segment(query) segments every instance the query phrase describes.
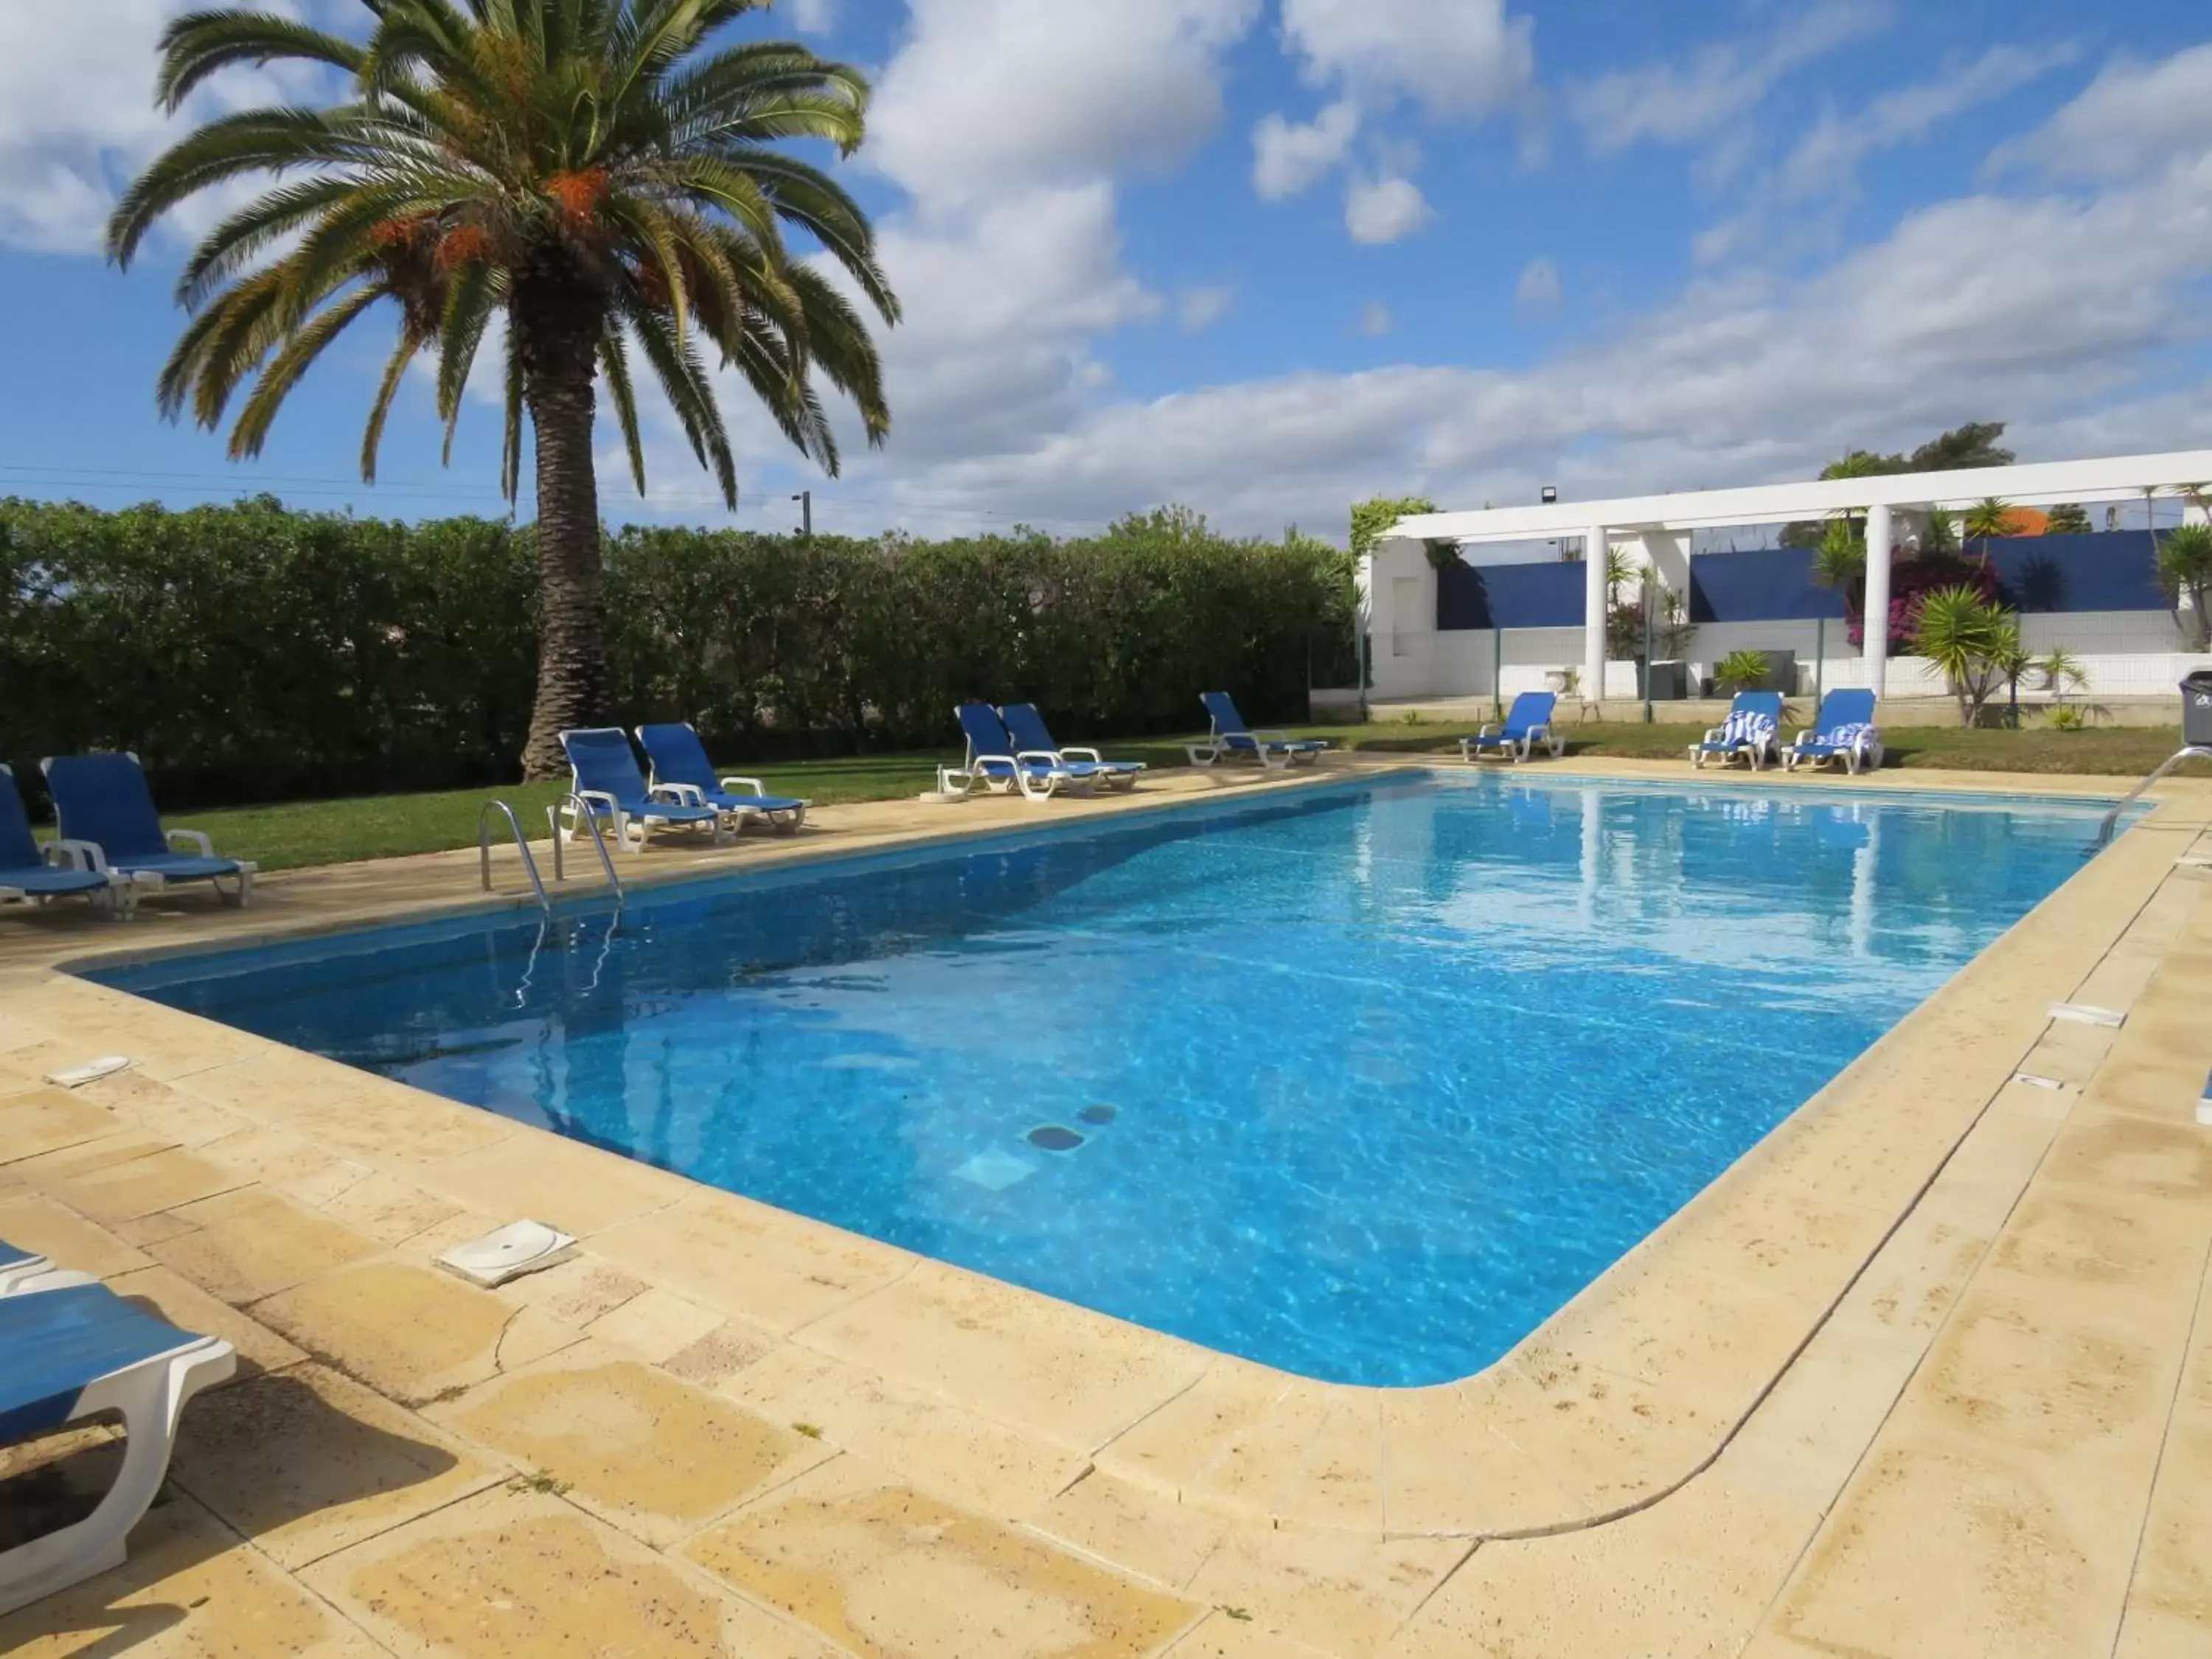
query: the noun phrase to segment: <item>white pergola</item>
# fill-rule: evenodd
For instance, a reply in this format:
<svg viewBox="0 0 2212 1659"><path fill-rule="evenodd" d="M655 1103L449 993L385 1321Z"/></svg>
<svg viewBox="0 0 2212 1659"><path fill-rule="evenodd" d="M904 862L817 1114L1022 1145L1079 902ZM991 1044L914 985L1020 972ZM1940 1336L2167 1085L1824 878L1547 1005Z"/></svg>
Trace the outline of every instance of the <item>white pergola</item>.
<svg viewBox="0 0 2212 1659"><path fill-rule="evenodd" d="M2019 507L2157 497L2191 485L2212 485L2212 449L2165 453L1768 485L1569 503L1431 514L1401 520L1385 539L1480 545L1581 538L1585 548L1584 687L1602 688L1605 680L1607 554L1616 540L1639 544L1645 561L1679 592L1686 586L1690 533L1701 529L1813 520L1844 514L1865 516L1867 551L1864 611L1870 618L1887 614L1897 515L1964 509L1991 496ZM1877 626L1866 629L1864 649L1869 684L1881 686L1887 654L1887 629Z"/></svg>

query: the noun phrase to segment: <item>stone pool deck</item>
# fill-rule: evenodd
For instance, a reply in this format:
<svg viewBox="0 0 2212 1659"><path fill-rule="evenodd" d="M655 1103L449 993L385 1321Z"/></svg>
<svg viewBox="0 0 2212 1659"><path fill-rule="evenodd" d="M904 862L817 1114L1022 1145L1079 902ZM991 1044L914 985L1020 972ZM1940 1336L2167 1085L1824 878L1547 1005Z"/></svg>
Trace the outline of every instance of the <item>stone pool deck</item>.
<svg viewBox="0 0 2212 1659"><path fill-rule="evenodd" d="M2212 1062L2212 785L2174 782L2156 810L1679 1215L1490 1371L1443 1388L1385 1392L1308 1383L992 1281L55 973L63 961L350 925L478 903L473 851L272 878L247 913L165 897L129 927L0 912L0 1232L237 1344L241 1376L187 1410L169 1497L137 1532L130 1565L0 1621L6 1653L862 1656L866 1659L1543 1656L2201 1656L2212 1650L2212 1136L2192 1115ZM623 860L624 877L651 880L1307 782L1167 772L1130 800L823 808L804 836ZM578 1260L491 1293L433 1271L440 1249L525 1212L582 1236ZM113 1448L91 1435L0 1458L0 1533L64 1512L111 1468ZM2112 795L2115 781L1913 773L1857 787ZM131 1071L71 1092L42 1085L44 1073L109 1051L135 1056ZM1681 765L1572 763L1541 773L1682 780ZM2124 1011L2118 1030L2052 1020L2057 1001Z"/></svg>

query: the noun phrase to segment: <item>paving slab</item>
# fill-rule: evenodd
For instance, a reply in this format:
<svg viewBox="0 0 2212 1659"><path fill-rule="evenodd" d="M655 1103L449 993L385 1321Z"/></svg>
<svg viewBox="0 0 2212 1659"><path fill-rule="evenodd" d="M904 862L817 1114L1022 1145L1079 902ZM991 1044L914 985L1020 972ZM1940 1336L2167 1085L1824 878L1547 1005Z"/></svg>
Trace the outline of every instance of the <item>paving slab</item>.
<svg viewBox="0 0 2212 1659"><path fill-rule="evenodd" d="M587 1341L528 1369L507 1374L429 1410L435 1420L503 1454L519 1467L559 1485L579 1504L659 1547L666 1547L737 1504L835 1455L831 1449L740 1408L735 1403Z"/></svg>
<svg viewBox="0 0 2212 1659"><path fill-rule="evenodd" d="M551 1496L512 1484L483 1492L314 1564L301 1575L307 1584L377 1639L386 1650L411 1659L608 1659L616 1655L653 1656L653 1659L842 1659L838 1650Z"/></svg>
<svg viewBox="0 0 2212 1659"><path fill-rule="evenodd" d="M321 1364L307 1364L204 1396L185 1413L171 1476L210 1510L285 1568L295 1570L507 1479L513 1469Z"/></svg>
<svg viewBox="0 0 2212 1659"><path fill-rule="evenodd" d="M17 1659L91 1659L95 1656L129 1654L131 1659L384 1659L386 1650L185 1496L155 1506L131 1536L131 1554L125 1565L0 1619L0 1650Z"/></svg>
<svg viewBox="0 0 2212 1659"><path fill-rule="evenodd" d="M1139 1585L1011 1527L969 1514L897 1484L849 1455L824 1466L692 1540L685 1553L753 1599L787 1613L862 1659L975 1659L982 1655L1022 1655L1026 1659L1133 1659L1153 1654L1199 1620L1200 1607Z"/></svg>
<svg viewBox="0 0 2212 1659"><path fill-rule="evenodd" d="M378 1253L374 1243L270 1190L258 1188L232 1191L203 1201L175 1206L175 1215L191 1230L146 1246L155 1261L224 1301L243 1306L335 1268Z"/></svg>
<svg viewBox="0 0 2212 1659"><path fill-rule="evenodd" d="M510 1368L526 1365L581 1339L579 1333L531 1310L512 1308L497 1297L428 1267L379 1260L342 1268L256 1304L254 1316L334 1367L394 1401L413 1406L460 1391Z"/></svg>

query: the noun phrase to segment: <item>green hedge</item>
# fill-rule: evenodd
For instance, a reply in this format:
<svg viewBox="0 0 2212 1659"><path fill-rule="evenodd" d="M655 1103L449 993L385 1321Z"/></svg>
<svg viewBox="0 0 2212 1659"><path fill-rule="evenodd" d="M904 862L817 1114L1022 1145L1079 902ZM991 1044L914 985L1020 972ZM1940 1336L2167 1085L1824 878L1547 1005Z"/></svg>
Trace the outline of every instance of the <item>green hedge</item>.
<svg viewBox="0 0 2212 1659"><path fill-rule="evenodd" d="M291 512L269 498L179 513L0 501L0 753L25 777L39 756L95 747L135 748L159 774L164 799L180 805L460 786L512 778L532 702L535 648L529 530L473 518L408 524ZM628 528L609 535L608 592L617 719L691 719L727 760L951 744L951 705L965 696L1037 700L1070 741L1189 728L1201 688L1230 687L1255 720L1303 718L1308 684L1350 683L1352 617L1349 562L1340 550L1294 535L1280 544L1223 538L1188 513L1168 511L1129 520L1083 542L1029 535L970 541L799 539L696 530Z"/></svg>

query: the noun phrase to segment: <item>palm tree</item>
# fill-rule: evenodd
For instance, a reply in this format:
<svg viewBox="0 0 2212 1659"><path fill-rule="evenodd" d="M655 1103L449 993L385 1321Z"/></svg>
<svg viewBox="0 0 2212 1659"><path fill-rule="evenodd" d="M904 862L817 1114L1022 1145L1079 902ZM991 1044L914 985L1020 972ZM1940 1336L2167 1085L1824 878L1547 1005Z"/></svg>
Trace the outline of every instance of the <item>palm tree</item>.
<svg viewBox="0 0 2212 1659"><path fill-rule="evenodd" d="M505 321L503 488L513 501L520 483L524 410L534 434L541 661L525 775L560 775L559 730L605 717L606 678L599 516L592 459L596 384L603 383L641 492L645 470L630 361L634 347L664 391L694 453L734 507L736 471L706 352L744 379L793 443L834 476L839 452L813 374L855 403L870 443L881 443L890 427L877 354L862 313L784 240L792 226L821 246L887 325L898 317L863 212L825 173L775 148L786 139L824 139L848 154L862 141L868 87L860 74L792 44L755 40L706 50L706 37L766 0L361 0L374 21L363 44L275 15L227 7L179 16L165 32L155 97L172 113L207 78L229 65L285 60L337 69L350 79L349 100L326 108L253 108L209 123L167 150L123 195L107 229L109 257L127 268L156 221L194 196L254 177L270 186L210 231L183 267L178 294L193 316L158 380L160 407L214 430L244 381L254 380L228 439L234 459L258 454L280 405L307 370L356 319L390 301L398 336L368 415L360 465L372 483L381 434L406 368L421 353L434 352L448 458L468 377L495 317Z"/></svg>
<svg viewBox="0 0 2212 1659"><path fill-rule="evenodd" d="M1961 530L1967 541L1982 541L1984 557L1989 552L1988 542L2008 536L2012 533L2010 520L2012 509L2009 504L1996 497L1987 497L1977 501L1964 515Z"/></svg>

